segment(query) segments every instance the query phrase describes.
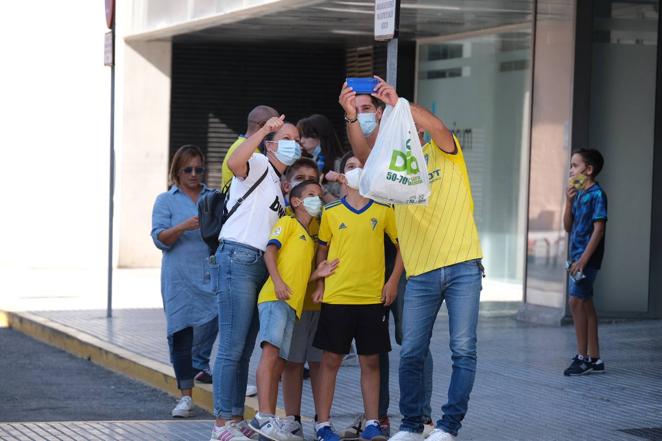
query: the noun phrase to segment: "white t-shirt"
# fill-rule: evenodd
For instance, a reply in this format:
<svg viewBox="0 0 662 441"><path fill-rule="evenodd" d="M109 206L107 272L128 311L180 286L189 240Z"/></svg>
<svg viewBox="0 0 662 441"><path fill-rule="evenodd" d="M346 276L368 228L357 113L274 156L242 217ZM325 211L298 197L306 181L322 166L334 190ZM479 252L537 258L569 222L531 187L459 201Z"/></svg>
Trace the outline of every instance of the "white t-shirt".
<svg viewBox="0 0 662 441"><path fill-rule="evenodd" d="M227 207L231 210L238 198L242 197L264 173L265 169L269 169L267 175L225 223L219 235L219 240L224 239L251 246L264 251L271 233L272 229L278 220L284 213L284 200L280 184L280 178L266 156L255 152L248 161L249 170L246 178L233 177L230 189L230 194Z"/></svg>

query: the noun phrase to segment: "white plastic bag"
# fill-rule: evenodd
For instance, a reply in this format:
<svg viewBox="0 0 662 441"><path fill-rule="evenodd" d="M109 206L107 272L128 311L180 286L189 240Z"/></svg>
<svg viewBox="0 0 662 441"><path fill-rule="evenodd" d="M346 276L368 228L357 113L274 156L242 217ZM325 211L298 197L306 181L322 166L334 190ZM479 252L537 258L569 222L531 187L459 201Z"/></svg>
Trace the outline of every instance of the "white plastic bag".
<svg viewBox="0 0 662 441"><path fill-rule="evenodd" d="M382 117L376 142L363 168L359 189L361 195L379 202L393 204L426 204L430 191L427 167L409 105L408 101L400 97L395 106L387 106Z"/></svg>

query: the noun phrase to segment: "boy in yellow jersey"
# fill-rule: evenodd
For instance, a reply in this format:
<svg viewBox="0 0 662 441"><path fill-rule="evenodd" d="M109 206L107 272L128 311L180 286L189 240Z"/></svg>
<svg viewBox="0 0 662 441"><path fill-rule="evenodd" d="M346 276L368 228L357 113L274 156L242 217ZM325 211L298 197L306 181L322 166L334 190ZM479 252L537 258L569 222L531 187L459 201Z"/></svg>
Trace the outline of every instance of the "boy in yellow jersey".
<svg viewBox="0 0 662 441"><path fill-rule="evenodd" d="M258 308L260 323L258 339L262 352L256 375L257 379L259 411L250 423L251 428L265 437L274 441L291 441L296 438L283 430L281 422L276 420L275 414L279 380L284 368L296 319L301 316L307 286L309 279L315 280L332 274L338 262L321 262L317 269L311 274L315 251L315 243L308 231L308 226L313 218L319 216L322 204L320 199L321 187L314 181L305 181L295 186L291 193L291 200L294 216L283 216L276 224L270 237L264 257L270 276L260 292L258 299Z"/></svg>
<svg viewBox="0 0 662 441"><path fill-rule="evenodd" d="M273 117L278 117L280 114L274 109L268 106L263 105L259 105L249 112L247 119L247 126L246 133L239 136L232 145L228 148L222 164L222 179L221 188L223 188L231 181L234 176L228 165L228 161L234 151L249 137L263 127L267 120Z"/></svg>
<svg viewBox="0 0 662 441"><path fill-rule="evenodd" d="M344 357L349 352L352 341L355 340L361 371L361 382L366 422L359 439L366 441L386 441L378 421L378 409L380 378L379 369L379 354L390 351L387 307L394 300L402 268L400 256L396 256L396 268L384 285L385 261L384 238L385 232L395 245L397 238L393 208L362 197L358 191L358 183L362 164L355 156L347 155L341 163L341 169L345 174L340 177L346 197L325 207L320 225L317 261L322 262L327 259L339 259L341 263L334 274L318 282L319 288L315 300L323 303L314 345L324 351L321 363L317 433L318 441L339 441L339 437L329 423L337 373Z"/></svg>
<svg viewBox="0 0 662 441"><path fill-rule="evenodd" d="M303 436L301 421L301 405L305 363L308 363L314 402L317 402L319 379L319 368L322 352L312 344L317 328L319 317L320 305L312 301L312 296L317 286L317 281L309 282L300 319L294 325L290 347L282 377L283 401L287 418L282 425L284 430L297 436ZM287 205L286 214L293 215L292 206L288 203L291 190L300 183L307 180L319 182L319 171L316 163L311 158L299 158L287 171L282 186ZM308 232L316 243L319 230L319 218L314 217L308 226Z"/></svg>
<svg viewBox="0 0 662 441"><path fill-rule="evenodd" d="M483 268L481 262L482 255L477 230L473 216L473 203L467 170L459 143L442 121L425 109L415 104L410 104L413 119L419 129L428 132L432 140L423 147L429 173L431 194L427 205L396 205L396 221L402 257L408 278L403 307L403 338L399 373L400 383L400 408L402 415L400 431L390 439L397 441L423 441L423 406L426 390L423 372L435 320L442 303L446 301L449 318L450 345L452 354L452 373L447 402L441 409L443 414L427 439L431 441L455 440L467 411L476 371L476 333ZM355 122L357 118L356 93L344 84L339 100L346 113L347 131L354 153L363 160L367 159L374 143L364 137ZM379 82L372 96L391 106L397 104L398 96L394 88L378 78Z"/></svg>

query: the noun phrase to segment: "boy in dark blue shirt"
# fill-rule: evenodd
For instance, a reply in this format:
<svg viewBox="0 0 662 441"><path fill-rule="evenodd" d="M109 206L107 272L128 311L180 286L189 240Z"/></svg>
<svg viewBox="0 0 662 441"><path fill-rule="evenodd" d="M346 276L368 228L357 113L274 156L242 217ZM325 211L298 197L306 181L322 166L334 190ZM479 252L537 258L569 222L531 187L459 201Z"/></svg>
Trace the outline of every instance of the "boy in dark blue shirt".
<svg viewBox="0 0 662 441"><path fill-rule="evenodd" d="M607 196L595 179L603 167L604 159L598 151L593 149L582 149L574 152L571 159L569 187L566 194L567 198L563 219L565 231L570 233L569 243L568 282L569 302L574 323L577 342L577 353L571 364L563 373L567 376L604 372L604 364L600 358L598 336L597 316L593 302L593 285L601 265L604 252L604 242L607 217Z"/></svg>

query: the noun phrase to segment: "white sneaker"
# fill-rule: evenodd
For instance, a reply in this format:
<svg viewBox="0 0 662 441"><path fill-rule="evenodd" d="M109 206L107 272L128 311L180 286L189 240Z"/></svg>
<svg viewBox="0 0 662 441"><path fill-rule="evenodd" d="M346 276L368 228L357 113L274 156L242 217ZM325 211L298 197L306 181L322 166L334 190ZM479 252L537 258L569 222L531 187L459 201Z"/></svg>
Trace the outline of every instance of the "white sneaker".
<svg viewBox="0 0 662 441"><path fill-rule="evenodd" d="M435 430L435 426L432 424L424 424L423 435L424 438L426 438Z"/></svg>
<svg viewBox="0 0 662 441"><path fill-rule="evenodd" d="M241 431L242 434L250 439L254 441L257 441L259 438L259 434L253 430L251 428L248 423L244 420L240 421L242 422L236 423L236 428Z"/></svg>
<svg viewBox="0 0 662 441"><path fill-rule="evenodd" d="M401 430L389 439L389 441L423 441L424 439L422 433L418 433Z"/></svg>
<svg viewBox="0 0 662 441"><path fill-rule="evenodd" d="M304 441L303 430L302 426L299 422L295 420L293 416L289 416L281 419L279 421L282 431L288 435L288 441Z"/></svg>
<svg viewBox="0 0 662 441"><path fill-rule="evenodd" d="M451 434L440 429L434 429L427 438L426 441L452 441L457 439L457 437Z"/></svg>
<svg viewBox="0 0 662 441"><path fill-rule="evenodd" d="M248 425L254 431L266 438L273 441L289 441L289 436L281 427L281 423L278 418L273 416L267 417L261 417L257 414Z"/></svg>
<svg viewBox="0 0 662 441"><path fill-rule="evenodd" d="M257 387L253 385L247 385L245 396L252 397L257 395Z"/></svg>
<svg viewBox="0 0 662 441"><path fill-rule="evenodd" d="M192 406L193 408L192 398L189 396L182 396L178 402L176 406L171 413L172 417L179 418L187 418L192 416Z"/></svg>
<svg viewBox="0 0 662 441"><path fill-rule="evenodd" d="M210 441L220 441L218 440L227 441L251 441L251 439L247 437L241 432L237 426L237 424L231 421L227 421L224 427L219 427L214 425Z"/></svg>

